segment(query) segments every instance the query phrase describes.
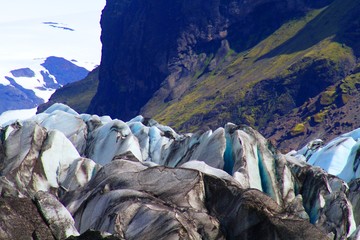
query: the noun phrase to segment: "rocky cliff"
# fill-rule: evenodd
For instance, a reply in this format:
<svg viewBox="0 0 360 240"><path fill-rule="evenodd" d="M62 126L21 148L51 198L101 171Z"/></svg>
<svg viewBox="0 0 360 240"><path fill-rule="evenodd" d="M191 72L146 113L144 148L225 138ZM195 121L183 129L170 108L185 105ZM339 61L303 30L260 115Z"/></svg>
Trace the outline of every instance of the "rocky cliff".
<svg viewBox="0 0 360 240"><path fill-rule="evenodd" d="M229 121L248 124L256 128L276 142L281 142L281 149L298 148L313 138L322 137L328 140L337 135L360 125L359 121L352 117L357 115L353 109L356 104L352 100L357 93L358 58L360 50L358 43L359 1L320 1L315 3L308 1L205 1L151 1L108 1L101 20L103 30L102 34L103 52L99 75L100 81L98 91L93 100L89 111L128 119L139 113L154 118L179 130L193 131L205 126L215 128ZM344 119L342 112L346 112L350 117ZM340 112L332 110L345 106Z"/></svg>
<svg viewBox="0 0 360 240"><path fill-rule="evenodd" d="M241 1L153 1L135 0L133 1L108 1L103 13L101 22L103 50L100 71L100 83L98 92L94 99L90 110L108 114L126 119L135 116L146 103L154 96L161 104L178 100L194 83L207 68L216 68L217 63L221 62L232 48L239 52L251 47L275 30L288 19L302 14L306 8L306 3L301 1ZM160 111L149 104L142 110L150 115Z"/></svg>

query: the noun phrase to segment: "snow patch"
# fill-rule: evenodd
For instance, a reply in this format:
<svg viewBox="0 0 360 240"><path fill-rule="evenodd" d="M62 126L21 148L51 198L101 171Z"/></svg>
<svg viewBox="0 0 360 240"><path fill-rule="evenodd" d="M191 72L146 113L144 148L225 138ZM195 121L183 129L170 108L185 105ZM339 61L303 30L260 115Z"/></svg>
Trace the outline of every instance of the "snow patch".
<svg viewBox="0 0 360 240"><path fill-rule="evenodd" d="M41 64L50 56L56 56L65 58L90 71L94 69L100 63L101 55L101 47L100 36L101 32L100 21L101 12L105 5L105 0L90 1L86 0L57 0L49 1L45 0L29 1L8 1L0 0L1 4L0 13L0 30L1 34L0 43L0 84L5 85L10 85L10 82L4 77L12 77L16 83L22 86L23 88L32 90L40 98L47 101L53 93L54 89L47 88L44 81L41 71L48 72ZM29 68L35 73L35 77L13 77L10 71L22 68Z"/></svg>
<svg viewBox="0 0 360 240"><path fill-rule="evenodd" d="M28 119L32 117L36 114L37 108L33 108L31 109L13 110L8 111L4 112L0 115L0 126L5 126L10 124L8 123L11 123L17 120L24 120Z"/></svg>

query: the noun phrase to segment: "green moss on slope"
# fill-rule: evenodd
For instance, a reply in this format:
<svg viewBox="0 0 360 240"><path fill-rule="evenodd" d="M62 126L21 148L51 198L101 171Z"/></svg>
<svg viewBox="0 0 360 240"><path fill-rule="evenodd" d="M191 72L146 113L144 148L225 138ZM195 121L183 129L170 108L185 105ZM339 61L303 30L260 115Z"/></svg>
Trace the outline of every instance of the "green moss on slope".
<svg viewBox="0 0 360 240"><path fill-rule="evenodd" d="M295 19L286 23L271 35L249 50L236 54L232 61L220 71L209 73L179 100L166 103L162 109L154 116L157 120L181 130L195 130L204 122L214 127L229 121L235 121L249 124L258 128L264 128L272 119L285 114L305 103L308 99L317 95L328 87L344 78L354 67L356 60L352 47L341 42L342 29L349 19L350 13L359 7L359 1L337 0L326 8L313 10L300 19ZM322 103L325 106L329 106L338 100L339 96L346 102L346 95L339 95L336 88L323 93ZM317 109L314 115L321 110Z"/></svg>

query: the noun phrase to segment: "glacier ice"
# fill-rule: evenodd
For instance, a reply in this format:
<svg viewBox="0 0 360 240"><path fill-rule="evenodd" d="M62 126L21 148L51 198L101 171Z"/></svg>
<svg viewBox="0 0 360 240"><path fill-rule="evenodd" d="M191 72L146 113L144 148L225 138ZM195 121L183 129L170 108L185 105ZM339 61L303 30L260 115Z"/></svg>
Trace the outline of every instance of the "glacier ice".
<svg viewBox="0 0 360 240"><path fill-rule="evenodd" d="M35 195L34 199L40 210L42 215L48 223L51 230L56 239L63 239L67 238L71 236L77 236L80 234L75 227L75 222L72 217L70 213L58 200L54 195L47 192L39 191Z"/></svg>
<svg viewBox="0 0 360 240"><path fill-rule="evenodd" d="M168 231L185 227L190 239L199 239L199 233L187 225L189 221L202 228L201 236L221 239L221 228L227 229L229 236L240 236L258 221L259 214L270 221L273 227L282 227L272 218L283 212L302 223L309 221L322 231L339 239L349 236L356 231L356 222L360 221L359 216L353 209L358 209L360 204L357 184L353 184L348 187L347 183L359 177L359 164L357 131L341 136L325 145L321 140L313 141L300 150L284 155L277 151L270 142L250 127L229 123L223 128L180 135L170 128L139 116L127 122L95 115L79 114L65 105L56 104L46 111L27 120L19 120L1 128L0 155L0 194L34 198L40 190L55 196L66 206L74 220L77 231L84 234L89 228L127 236L142 236L140 230L157 235L148 226L154 227L160 233L167 234L159 226L168 221ZM258 212L258 205L252 210L242 208L235 204L247 204L252 197L264 200L268 213ZM326 172L321 167L335 172L344 181ZM229 226L237 221L243 224L233 229ZM249 217L241 220L241 214ZM230 219L221 217L226 213Z"/></svg>
<svg viewBox="0 0 360 240"><path fill-rule="evenodd" d="M324 145L324 143L319 139L311 142L298 151L293 151L287 154L297 158L306 160L308 164L320 167L329 173L339 177L347 182L360 177L360 170L358 167L360 163L360 159L358 153L360 149L360 143L359 138L360 134L360 130L357 129L353 131L342 135L332 140L328 143Z"/></svg>

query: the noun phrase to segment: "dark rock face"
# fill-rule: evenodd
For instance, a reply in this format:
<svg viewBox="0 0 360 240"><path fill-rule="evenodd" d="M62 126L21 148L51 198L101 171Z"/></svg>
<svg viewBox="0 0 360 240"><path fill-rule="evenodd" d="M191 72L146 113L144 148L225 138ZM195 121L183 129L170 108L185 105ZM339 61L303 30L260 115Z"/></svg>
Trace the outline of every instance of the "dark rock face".
<svg viewBox="0 0 360 240"><path fill-rule="evenodd" d="M62 85L63 85L80 80L85 78L89 72L89 71L82 67L80 67L69 61L63 58L59 57L58 57L53 56L46 58L45 62L41 65L46 68L49 72L51 74L56 77L58 83Z"/></svg>
<svg viewBox="0 0 360 240"><path fill-rule="evenodd" d="M35 107L39 104L44 103L43 99L40 98L35 95L33 91L29 90L28 90L17 84L16 83L12 78L8 78L13 85L14 83L16 87L8 85L6 86L0 84L0 94L1 98L0 107L0 113L4 112L8 110L18 109L19 105L25 108L31 108ZM13 100L16 99L16 101Z"/></svg>
<svg viewBox="0 0 360 240"><path fill-rule="evenodd" d="M20 69L12 70L11 73L14 77L34 77L35 75L35 73L29 68L22 68Z"/></svg>
<svg viewBox="0 0 360 240"><path fill-rule="evenodd" d="M278 142L281 149L298 148L315 138L329 139L360 126L358 115L359 78L359 13L360 5L358 1L325 0L321 1L274 1L270 0L250 1L201 1L140 1L109 1L102 15L102 28L103 56L100 68L100 85L89 109L92 113L107 114L127 120L139 113L147 117L151 117L180 131L195 131L204 126L216 128L234 120L236 124L245 123L261 131L266 137ZM304 125L303 130L288 134L299 123Z"/></svg>
<svg viewBox="0 0 360 240"><path fill-rule="evenodd" d="M103 46L100 70L100 84L89 111L121 118L125 120L135 116L157 90L156 98L161 102L167 102L180 97L192 84L190 80L202 69L206 66L219 49L224 49L224 44L240 51L253 45L280 26L288 18L302 12L305 7L305 3L301 1L277 1L267 0L246 2L242 1L220 1L216 0L208 1L201 0L193 1L146 1L142 0L124 1L113 1L109 0L103 12L101 23L102 27L102 40ZM253 34L259 28L267 28L258 35L249 37L249 33ZM145 113L151 114L152 106L148 105ZM263 21L267 23L264 27Z"/></svg>
<svg viewBox="0 0 360 240"><path fill-rule="evenodd" d="M0 199L0 239L24 239L25 237L28 239L38 239L51 240L55 239L52 235L50 229L43 220L36 207L31 200L27 198L7 197L2 196Z"/></svg>

